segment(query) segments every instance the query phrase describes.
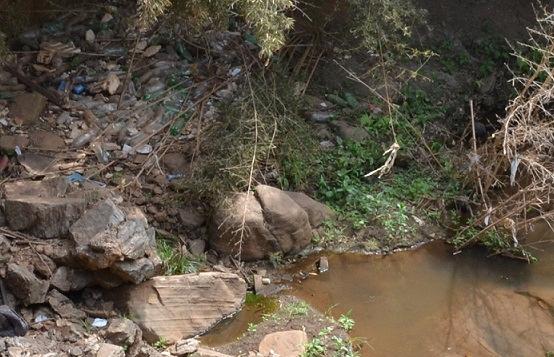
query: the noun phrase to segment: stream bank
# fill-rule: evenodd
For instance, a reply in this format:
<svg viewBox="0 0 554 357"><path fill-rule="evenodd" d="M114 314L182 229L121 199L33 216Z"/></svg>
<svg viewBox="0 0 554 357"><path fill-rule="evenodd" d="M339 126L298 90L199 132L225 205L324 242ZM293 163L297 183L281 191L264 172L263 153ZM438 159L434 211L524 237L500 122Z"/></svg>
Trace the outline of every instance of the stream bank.
<svg viewBox="0 0 554 357"><path fill-rule="evenodd" d="M330 271L312 276L313 255L323 249L348 252L391 253L447 237L449 214L470 208L472 198L460 185L467 159L457 148L467 145L468 96L473 97L486 139L507 101L506 45L490 31L475 43L446 28L434 33L429 43L439 54L424 63L397 58L399 67L387 68L390 87L364 71L375 71L375 54L325 47L325 51L304 63L314 74L313 78L276 65L265 69L255 55L256 46L239 32L210 32L197 43L182 42L178 28L138 38L125 36L130 9L107 6L81 17L71 11L51 24L27 31L14 46L19 68L2 72L1 130L2 170L7 229L2 230L2 277L9 276L7 304L15 306L32 328L25 338L8 338L0 349L17 356L27 350L40 356L54 352L78 356L149 356L191 354L199 342L182 338L202 334L240 309L247 289L293 287L291 292L314 306L281 295L279 305L291 314L280 320L278 312L259 324L259 310L253 319L237 317L242 326L223 343L247 333L242 340L219 348L230 355L261 352L262 339L273 332L294 329L295 346L306 344L315 355L353 355L352 344L338 320L351 309L356 324L351 334L367 340L362 354L408 353L412 348L427 353L458 352L457 348L480 352L479 348L510 354L497 344L507 336L494 330L467 347L456 339L487 325L516 326L526 312L535 314L539 327L533 329L529 350L519 350L507 342L505 347L524 354L551 350L548 320L551 270L540 262L532 268L496 259L489 261L481 250L467 250L453 258L440 242L397 255L373 257L329 255ZM401 146L393 169L381 178L363 178L385 162L383 154L392 142L390 104L373 96L367 85L388 91L398 108L398 138ZM526 6L500 6L506 19L521 10L527 14L521 23L495 24L499 34L510 36L530 21ZM443 320L462 321L451 329L452 340L442 339L438 347L416 333L424 330L435 337L445 330ZM123 297L134 309L115 309L110 293ZM514 296L513 289L522 289L526 274L540 282ZM273 268L290 266L307 272L285 276ZM41 193L30 188L53 180L62 183ZM369 80L364 85L352 79L337 63ZM514 321L494 321L481 311L514 317ZM431 10L433 25L440 24L444 9ZM462 294L469 290L475 298L471 306ZM284 55L282 59L294 63L300 54ZM266 261L241 264L235 257L239 258ZM15 196L13 183L27 188ZM449 19L444 26L456 27L460 20ZM506 306L518 306L517 314L508 314ZM222 199L221 192L241 192ZM476 29L477 17L465 29ZM214 355L214 351L200 350L200 355ZM216 328L213 333L225 336L226 331ZM298 267L293 261L308 256ZM485 296L489 291L495 299L492 303ZM479 2L489 15L489 4ZM220 345L207 337L205 344ZM61 47L69 36L75 41ZM129 53L137 53L132 66ZM249 202L246 220L244 201Z"/></svg>

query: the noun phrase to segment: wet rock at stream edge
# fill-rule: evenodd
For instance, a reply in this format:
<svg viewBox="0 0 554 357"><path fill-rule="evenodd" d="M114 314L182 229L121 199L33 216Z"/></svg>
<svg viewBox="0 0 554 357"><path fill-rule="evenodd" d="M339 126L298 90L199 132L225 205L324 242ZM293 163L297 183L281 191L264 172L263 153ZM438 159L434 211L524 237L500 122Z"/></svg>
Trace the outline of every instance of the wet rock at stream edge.
<svg viewBox="0 0 554 357"><path fill-rule="evenodd" d="M225 201L215 213L210 224L209 245L222 255L236 256L240 251L241 259L249 261L267 258L272 254L291 254L298 253L308 245L312 238L312 229L326 219L332 218L332 211L327 207L311 199L307 195L287 192L265 185L256 186L255 194L240 193ZM244 228L242 238L242 242L238 244L241 239L241 230L244 220Z"/></svg>
<svg viewBox="0 0 554 357"><path fill-rule="evenodd" d="M139 285L125 288L122 293L126 298L124 303L126 309L134 317L134 321L142 328L145 339L150 342L154 342L163 337L170 342L192 337L205 332L223 319L234 314L241 308L246 292L246 282L237 275L230 273L207 272L205 273L155 277Z"/></svg>

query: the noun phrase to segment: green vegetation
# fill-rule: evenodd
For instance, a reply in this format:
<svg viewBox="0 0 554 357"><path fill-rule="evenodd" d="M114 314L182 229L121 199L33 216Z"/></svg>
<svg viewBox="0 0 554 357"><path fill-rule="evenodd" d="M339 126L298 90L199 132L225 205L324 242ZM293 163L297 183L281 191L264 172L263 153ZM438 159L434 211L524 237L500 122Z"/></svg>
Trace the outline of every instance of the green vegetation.
<svg viewBox="0 0 554 357"><path fill-rule="evenodd" d="M285 319L291 319L297 317L301 317L308 316L310 310L310 306L305 302L300 300L298 301L291 302L285 305L280 308L274 310L263 314L263 320L265 321L269 320L278 321Z"/></svg>
<svg viewBox="0 0 554 357"><path fill-rule="evenodd" d="M426 16L425 11L415 7L411 1L407 0L350 0L353 6L353 10L355 19L354 31L361 39L362 45L366 48L372 50L381 50L398 51L406 48L406 41L411 35L413 27L424 24Z"/></svg>
<svg viewBox="0 0 554 357"><path fill-rule="evenodd" d="M288 317L289 318L301 316L307 316L310 310L310 308L309 304L303 301L298 301L287 304L281 308L280 312L281 314Z"/></svg>
<svg viewBox="0 0 554 357"><path fill-rule="evenodd" d="M164 349L165 349L168 347L169 343L167 339L163 337L161 337L153 344L153 348L154 347L161 350Z"/></svg>
<svg viewBox="0 0 554 357"><path fill-rule="evenodd" d="M359 355L358 353L353 350L352 343L348 340L341 338L337 336L332 336L331 339L333 342L334 347L335 351L334 353L334 357L358 357Z"/></svg>
<svg viewBox="0 0 554 357"><path fill-rule="evenodd" d="M346 229L333 220L327 220L322 223L322 231L318 234L314 234L312 239L312 243L318 246L326 246L332 244L336 244L348 238L346 231Z"/></svg>
<svg viewBox="0 0 554 357"><path fill-rule="evenodd" d="M337 322L338 322L341 327L347 331L351 331L355 325L355 321L354 320L351 316L351 312L350 310L347 314L343 314L339 317Z"/></svg>
<svg viewBox="0 0 554 357"><path fill-rule="evenodd" d="M401 147L397 162L407 161L409 156L414 154L409 151L421 145L417 138L421 127L434 121L443 115L442 109L434 106L422 91L409 89L405 91L406 97L394 117L367 113L361 114L359 122L374 139L363 142L342 141L335 150L327 152L317 160L320 167L317 190L318 197L332 207L357 230L373 223L385 229L389 236L406 236L413 233L412 217L415 213L413 209L425 201L431 201L448 198L457 193L460 187L451 175L451 164L442 153L443 147L441 143L436 143L432 154L441 160L442 167L438 169L424 163L400 164L404 167L378 181L363 176L383 163L383 149L377 142L391 136L391 120L395 128L397 140ZM418 215L423 211L425 218L438 217L438 212L429 208L424 210L419 210Z"/></svg>
<svg viewBox="0 0 554 357"><path fill-rule="evenodd" d="M195 257L181 253L177 245L167 240L157 238L157 252L163 264L164 272L167 275L176 275L197 272L200 267L204 264L204 259L201 257Z"/></svg>
<svg viewBox="0 0 554 357"><path fill-rule="evenodd" d="M308 180L317 150L317 142L312 135L312 130L303 118L299 117L300 100L291 89L295 84L283 74L274 68L272 72L267 72L248 79L247 83L242 87L237 98L220 106L220 121L204 133L199 158L190 179L183 183L183 189L197 198L210 199L221 198L232 192L243 192L254 182L277 183L277 171L281 177L280 182L283 187L302 187Z"/></svg>
<svg viewBox="0 0 554 357"><path fill-rule="evenodd" d="M317 336L312 339L306 344L302 357L318 357L322 356L326 353L327 349L325 345L325 339L332 331L334 327L326 327L319 332Z"/></svg>

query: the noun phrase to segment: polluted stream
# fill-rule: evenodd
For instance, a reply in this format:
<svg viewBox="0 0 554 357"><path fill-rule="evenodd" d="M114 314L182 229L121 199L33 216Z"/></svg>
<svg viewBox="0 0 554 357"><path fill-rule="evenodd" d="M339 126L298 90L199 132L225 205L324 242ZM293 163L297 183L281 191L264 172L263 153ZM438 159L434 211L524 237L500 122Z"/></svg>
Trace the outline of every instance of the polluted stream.
<svg viewBox="0 0 554 357"><path fill-rule="evenodd" d="M306 301L319 311L337 318L342 314L350 314L356 323L350 334L361 356L455 356L464 355L493 356L543 356L554 350L554 235L545 227L538 227L526 240L538 261L532 264L498 256L491 256L485 249L474 247L454 255L451 246L439 241L428 244L418 249L384 256L348 254L327 254L330 270L324 273L313 275L302 281L295 279L283 293L295 296ZM216 347L234 341L246 332L249 323L259 323L261 312L247 306L240 314L220 325L203 339L203 343ZM286 269L286 273L313 272L319 256L311 256Z"/></svg>

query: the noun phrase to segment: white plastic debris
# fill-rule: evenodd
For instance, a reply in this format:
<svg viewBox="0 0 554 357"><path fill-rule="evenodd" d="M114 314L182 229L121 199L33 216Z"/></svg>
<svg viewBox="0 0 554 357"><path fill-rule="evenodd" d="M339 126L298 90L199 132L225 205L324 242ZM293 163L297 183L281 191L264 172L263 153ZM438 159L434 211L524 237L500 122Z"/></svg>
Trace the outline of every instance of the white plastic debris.
<svg viewBox="0 0 554 357"><path fill-rule="evenodd" d="M146 145L142 145L136 148L136 152L140 154L150 154L153 150L152 146L148 144L144 144Z"/></svg>
<svg viewBox="0 0 554 357"><path fill-rule="evenodd" d="M107 326L108 320L101 318L95 318L92 323L92 326L98 328L102 328L106 326Z"/></svg>
<svg viewBox="0 0 554 357"><path fill-rule="evenodd" d="M42 314L39 314L35 317L34 322L36 323L40 323L48 320L48 317L46 315Z"/></svg>

